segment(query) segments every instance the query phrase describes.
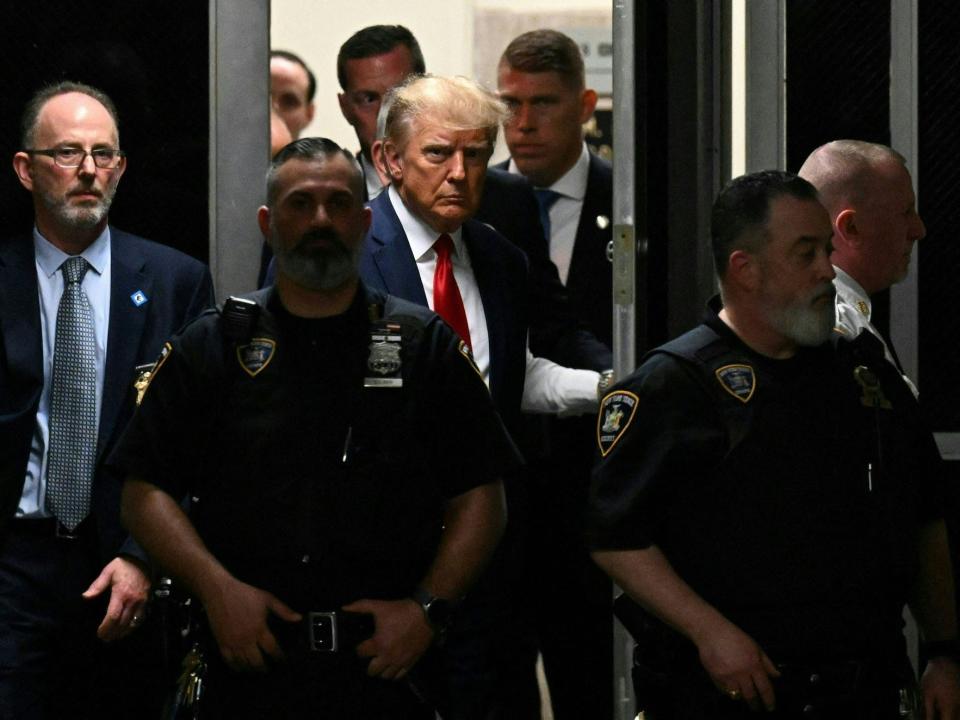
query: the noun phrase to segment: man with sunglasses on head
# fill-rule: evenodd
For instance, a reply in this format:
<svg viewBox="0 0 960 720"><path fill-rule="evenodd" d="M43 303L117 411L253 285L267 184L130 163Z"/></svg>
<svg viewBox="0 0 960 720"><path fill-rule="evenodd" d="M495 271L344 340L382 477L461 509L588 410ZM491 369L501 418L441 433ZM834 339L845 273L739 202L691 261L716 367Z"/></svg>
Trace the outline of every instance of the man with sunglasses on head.
<svg viewBox="0 0 960 720"><path fill-rule="evenodd" d="M41 88L28 103L23 114L21 148L12 159L20 183L34 196L34 230L0 244L0 718L129 717L148 696L126 672L135 667L129 642L115 644L144 622L150 582L145 555L125 534L119 520L120 481L103 467L103 461L134 410L138 381L144 380L166 337L213 301L211 274L198 260L108 226L107 214L128 160L120 149L116 108L104 92L76 82Z"/></svg>

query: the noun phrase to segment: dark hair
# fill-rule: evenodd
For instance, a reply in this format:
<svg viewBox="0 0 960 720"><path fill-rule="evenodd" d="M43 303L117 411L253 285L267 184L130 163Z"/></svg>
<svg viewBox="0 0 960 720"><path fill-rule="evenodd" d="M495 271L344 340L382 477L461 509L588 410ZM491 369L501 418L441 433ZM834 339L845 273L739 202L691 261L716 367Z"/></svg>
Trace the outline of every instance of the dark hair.
<svg viewBox="0 0 960 720"><path fill-rule="evenodd" d="M812 184L794 174L778 170L765 170L735 178L726 185L714 202L711 217L711 230L712 250L717 277L724 278L730 254L737 249L757 250L757 237L762 237L762 231L768 220L771 201L782 196L789 196L801 200L818 201L818 193Z"/></svg>
<svg viewBox="0 0 960 720"><path fill-rule="evenodd" d="M343 148L333 141L323 137L310 137L295 140L281 148L274 156L266 175L267 205L272 208L276 197L276 180L279 168L291 159L315 160L327 160L338 155L342 156L348 160L353 170L351 184L358 199L363 197L363 180L360 168L355 157L350 151Z"/></svg>
<svg viewBox="0 0 960 720"><path fill-rule="evenodd" d="M96 100L108 111L119 133L119 122L117 110L112 100L102 91L89 85L77 82L65 81L44 86L32 96L25 107L21 120L21 137L22 149L32 148L34 137L40 113L47 102L57 96L70 93L78 93L86 95Z"/></svg>
<svg viewBox="0 0 960 720"><path fill-rule="evenodd" d="M582 53L576 42L566 35L555 30L541 29L524 33L515 38L504 51L500 60L500 65L506 65L512 69L528 73L547 72L556 72L571 86L579 89L585 86L585 73Z"/></svg>
<svg viewBox="0 0 960 720"><path fill-rule="evenodd" d="M388 53L399 45L406 47L410 53L413 64L413 74L422 74L426 72L425 63L419 43L409 29L401 25L376 25L363 28L352 35L340 48L337 58L337 73L339 84L343 90L347 91L346 61L351 60L362 59Z"/></svg>
<svg viewBox="0 0 960 720"><path fill-rule="evenodd" d="M270 55L271 59L276 57L290 61L299 65L305 70L308 79L307 96L307 103L313 102L316 90L316 80L314 74L302 58L292 52L284 50L271 50Z"/></svg>

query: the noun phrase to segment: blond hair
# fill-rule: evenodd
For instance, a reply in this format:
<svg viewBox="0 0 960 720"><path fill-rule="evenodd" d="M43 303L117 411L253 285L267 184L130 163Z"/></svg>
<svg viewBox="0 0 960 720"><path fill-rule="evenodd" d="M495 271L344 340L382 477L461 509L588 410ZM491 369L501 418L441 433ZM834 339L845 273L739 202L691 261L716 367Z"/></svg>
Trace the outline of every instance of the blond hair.
<svg viewBox="0 0 960 720"><path fill-rule="evenodd" d="M391 90L384 103L389 106L383 135L400 149L406 144L414 119L427 118L455 131L484 130L492 150L496 142L499 126L508 116L507 106L491 92L472 80L464 77L441 77L427 74L409 77L405 83Z"/></svg>

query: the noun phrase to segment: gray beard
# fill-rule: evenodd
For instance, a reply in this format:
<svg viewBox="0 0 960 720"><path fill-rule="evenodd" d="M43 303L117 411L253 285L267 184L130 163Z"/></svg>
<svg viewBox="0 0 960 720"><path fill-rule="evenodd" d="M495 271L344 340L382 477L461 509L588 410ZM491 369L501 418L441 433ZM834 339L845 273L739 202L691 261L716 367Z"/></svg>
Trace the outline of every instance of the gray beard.
<svg viewBox="0 0 960 720"><path fill-rule="evenodd" d="M115 191L108 191L94 206L72 206L67 203L66 198L60 198L45 192L39 194L44 205L63 226L81 230L89 230L98 226L106 217L112 202Z"/></svg>
<svg viewBox="0 0 960 720"><path fill-rule="evenodd" d="M337 242L333 247L328 249L305 251L301 243L287 250L275 251L278 269L295 283L310 290L319 291L327 291L336 289L358 276L359 268L360 247L352 252ZM275 249L278 244L274 243Z"/></svg>
<svg viewBox="0 0 960 720"><path fill-rule="evenodd" d="M784 308L771 310L769 318L772 325L784 336L794 341L797 345L813 347L821 345L829 340L835 325L834 306L832 302L824 303L821 309L811 307L810 301L825 292L825 287L813 293L810 298ZM830 290L834 291L831 283Z"/></svg>

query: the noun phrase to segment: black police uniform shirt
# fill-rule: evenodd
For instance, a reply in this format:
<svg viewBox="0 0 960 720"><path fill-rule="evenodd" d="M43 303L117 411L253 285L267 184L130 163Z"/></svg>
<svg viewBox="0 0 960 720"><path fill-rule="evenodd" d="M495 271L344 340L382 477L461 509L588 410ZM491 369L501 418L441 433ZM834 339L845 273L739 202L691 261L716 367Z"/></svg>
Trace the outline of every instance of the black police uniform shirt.
<svg viewBox="0 0 960 720"><path fill-rule="evenodd" d="M516 453L465 347L447 326L428 310L391 298L403 336L400 353L402 387L364 388L371 342L370 304L384 302L383 295L362 288L345 314L325 319L303 319L287 313L271 287L252 295L263 306L250 340L226 341L220 316L215 311L202 316L167 344L134 419L111 461L126 473L153 483L175 498L193 497L191 516L210 551L239 579L269 591L298 610L331 610L358 598L394 598L408 595L426 572L438 546L444 501L498 478L516 462Z"/></svg>
<svg viewBox="0 0 960 720"><path fill-rule="evenodd" d="M855 657L874 652L902 656L901 612L915 569L914 536L919 525L940 515L940 492L935 473L923 471L940 461L911 410L913 397L885 362L853 356L846 345L803 348L791 359L775 360L752 352L711 310L705 322L731 351L710 371L670 354L653 352L641 368L605 397L598 419L599 460L594 473L588 524L589 542L594 550L660 547L678 574L700 595L757 640L776 662L794 657ZM875 367L890 408L867 408L852 370L863 362Z"/></svg>

